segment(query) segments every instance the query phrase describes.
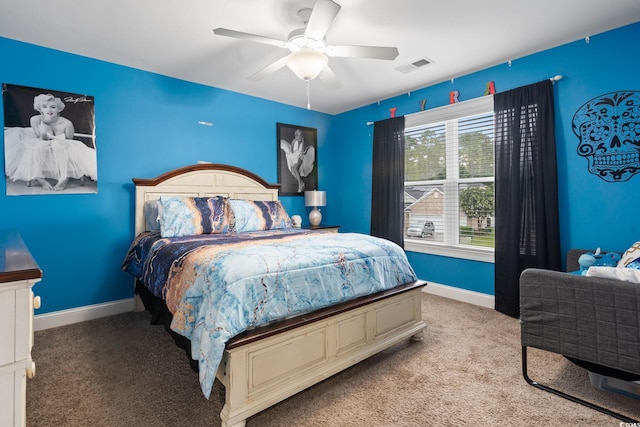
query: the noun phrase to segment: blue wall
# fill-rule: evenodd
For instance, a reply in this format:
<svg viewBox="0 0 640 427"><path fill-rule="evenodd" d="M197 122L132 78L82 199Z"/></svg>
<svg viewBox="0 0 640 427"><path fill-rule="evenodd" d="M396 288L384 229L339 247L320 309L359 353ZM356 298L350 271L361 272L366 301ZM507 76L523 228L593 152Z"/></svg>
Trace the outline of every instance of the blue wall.
<svg viewBox="0 0 640 427"><path fill-rule="evenodd" d="M583 103L605 92L640 89L639 65L640 23L591 37L589 44L582 40L504 64L416 91L335 116L323 114L40 47L0 38L0 51L6 59L0 63L0 82L95 96L98 167L98 195L5 196L4 180L0 185L0 205L4 227L18 229L45 275L36 287L44 302L38 314L132 297L132 279L119 269L133 234L133 177L153 177L171 169L204 160L231 164L251 170L271 182L277 181L275 127L277 121L318 128L319 164L319 187L328 191L323 223L342 225L342 231L369 232L370 211L372 127L365 123L389 117L389 108L396 107L398 115L417 112L420 100L427 98L427 109L447 104L450 90L459 90L461 100L482 96L486 83L493 80L499 92L561 74L566 77L555 85L562 244L564 250L573 247L616 249L623 250L639 239L638 221L640 176L625 183L609 184L587 172L585 159L576 155L577 139L570 129L572 116ZM409 259L421 278L493 295L493 264L409 252ZM306 213L300 197L282 197L286 208L292 213ZM197 125L198 120L212 122L212 127ZM36 68L26 58L39 58Z"/></svg>
<svg viewBox="0 0 640 427"><path fill-rule="evenodd" d="M588 172L586 159L577 154L578 138L572 133L571 122L576 110L586 101L609 92L625 90L640 90L640 50L640 24L636 23L616 30L590 37L589 43L581 40L520 59L467 75L454 77L453 83L448 81L348 112L334 117L329 135L335 159L340 159L335 168L337 173L324 179L331 185L327 189L333 198L327 209L337 205L341 207L340 220L342 231L369 232L371 179L372 127L365 123L390 117L390 108L395 107L397 116L420 111L420 100L427 99L426 109L448 104L450 91L459 91L461 101L483 96L487 82L493 81L498 92L537 82L559 74L565 77L554 86L556 109L556 131L559 177L559 201L561 221L561 245L563 253L572 247L623 251L640 238L640 223L636 214L640 209L640 175L622 183L608 183ZM494 295L494 273L492 264L409 252L409 258L420 277L425 280ZM428 73L430 68L426 67L416 72Z"/></svg>
<svg viewBox="0 0 640 427"><path fill-rule="evenodd" d="M0 62L0 82L95 96L96 136L98 168L98 194L6 196L5 180L0 180L0 209L3 227L18 230L43 272L43 280L34 287L44 303L37 314L129 298L134 294L132 278L119 269L133 234L134 189L131 179L154 177L173 168L194 164L199 160L230 164L251 170L270 182L277 182L276 122L282 122L318 128L319 186L323 186L322 175L329 156L322 156L331 116L218 89L204 86L87 58L0 38L0 51L5 59ZM283 197L284 206L292 213L305 212L301 197ZM212 122L213 127L199 125L198 121Z"/></svg>

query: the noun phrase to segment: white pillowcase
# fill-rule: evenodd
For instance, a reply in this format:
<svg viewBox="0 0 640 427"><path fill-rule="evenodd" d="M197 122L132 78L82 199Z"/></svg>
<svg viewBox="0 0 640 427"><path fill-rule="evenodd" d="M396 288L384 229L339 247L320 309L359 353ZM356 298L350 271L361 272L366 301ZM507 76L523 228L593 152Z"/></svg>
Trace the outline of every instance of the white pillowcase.
<svg viewBox="0 0 640 427"><path fill-rule="evenodd" d="M640 270L629 268L624 268L604 266L591 266L587 271L586 276L594 277L615 279L627 281L634 283L640 283Z"/></svg>

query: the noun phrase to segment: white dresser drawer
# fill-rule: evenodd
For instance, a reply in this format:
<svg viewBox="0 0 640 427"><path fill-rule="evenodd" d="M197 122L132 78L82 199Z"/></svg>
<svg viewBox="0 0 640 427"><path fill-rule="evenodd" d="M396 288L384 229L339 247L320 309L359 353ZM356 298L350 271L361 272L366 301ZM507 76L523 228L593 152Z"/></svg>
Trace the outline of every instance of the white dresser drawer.
<svg viewBox="0 0 640 427"><path fill-rule="evenodd" d="M0 343L0 412L0 427L24 427L26 423L26 394L27 378L35 375L35 365L31 358L31 351L33 344L33 317L34 299L32 287L41 280L42 274L20 237L18 233L0 230L0 256L5 255L0 265Z"/></svg>

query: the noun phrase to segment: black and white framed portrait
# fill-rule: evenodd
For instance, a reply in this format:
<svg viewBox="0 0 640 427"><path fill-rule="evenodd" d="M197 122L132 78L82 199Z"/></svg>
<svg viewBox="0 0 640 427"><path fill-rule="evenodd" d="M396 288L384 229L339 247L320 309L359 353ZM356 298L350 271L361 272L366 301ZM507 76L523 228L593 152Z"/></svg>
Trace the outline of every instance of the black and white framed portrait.
<svg viewBox="0 0 640 427"><path fill-rule="evenodd" d="M280 186L280 195L303 195L305 190L317 190L317 129L287 124L277 123L278 179Z"/></svg>
<svg viewBox="0 0 640 427"><path fill-rule="evenodd" d="M97 193L97 157L96 152L94 100L93 96L14 85L3 83L5 179L6 179L6 195Z"/></svg>

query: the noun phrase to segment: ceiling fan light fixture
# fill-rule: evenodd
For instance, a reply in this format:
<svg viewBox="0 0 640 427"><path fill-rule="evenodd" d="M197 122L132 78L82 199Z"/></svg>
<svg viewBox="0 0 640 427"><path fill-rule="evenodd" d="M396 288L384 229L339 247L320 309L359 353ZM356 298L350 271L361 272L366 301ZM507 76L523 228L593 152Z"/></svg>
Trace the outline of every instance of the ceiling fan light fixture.
<svg viewBox="0 0 640 427"><path fill-rule="evenodd" d="M293 52L287 57L286 64L294 73L299 78L307 81L315 79L319 75L322 70L328 63L328 58L326 54L312 49L300 49L300 50Z"/></svg>

